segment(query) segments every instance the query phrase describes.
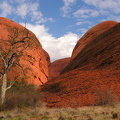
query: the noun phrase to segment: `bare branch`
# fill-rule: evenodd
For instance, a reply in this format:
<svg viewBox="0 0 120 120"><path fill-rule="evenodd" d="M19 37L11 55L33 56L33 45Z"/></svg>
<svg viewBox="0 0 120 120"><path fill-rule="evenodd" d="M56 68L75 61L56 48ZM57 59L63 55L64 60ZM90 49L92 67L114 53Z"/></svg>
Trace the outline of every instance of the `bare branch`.
<svg viewBox="0 0 120 120"><path fill-rule="evenodd" d="M15 36L7 35L13 40L15 40L18 36L17 35ZM14 33L14 35L15 35L15 34Z"/></svg>
<svg viewBox="0 0 120 120"><path fill-rule="evenodd" d="M18 56L17 55L16 53L13 53L9 59L8 63L8 67L12 62L14 57Z"/></svg>
<svg viewBox="0 0 120 120"><path fill-rule="evenodd" d="M6 90L10 89L13 85L15 82L16 81L11 81L10 85L6 88Z"/></svg>
<svg viewBox="0 0 120 120"><path fill-rule="evenodd" d="M25 75L24 71L23 66L22 66L18 63L14 63L14 65L16 65L22 69L24 75L25 77Z"/></svg>
<svg viewBox="0 0 120 120"><path fill-rule="evenodd" d="M2 41L10 43L12 42L9 40L0 39Z"/></svg>
<svg viewBox="0 0 120 120"><path fill-rule="evenodd" d="M8 51L5 56L5 60L6 58L10 53L12 51L12 47L11 45Z"/></svg>
<svg viewBox="0 0 120 120"><path fill-rule="evenodd" d="M0 54L1 59L2 57L2 61L6 70L7 66L7 65L5 60L1 53Z"/></svg>
<svg viewBox="0 0 120 120"><path fill-rule="evenodd" d="M14 42L13 41L12 46L18 43L24 43L25 41L25 39L29 38L27 39L31 39L29 37L25 37L23 38L19 41Z"/></svg>
<svg viewBox="0 0 120 120"><path fill-rule="evenodd" d="M1 71L0 74L3 76L4 75Z"/></svg>
<svg viewBox="0 0 120 120"><path fill-rule="evenodd" d="M16 52L17 57L20 57L20 54L24 52L23 51L28 48L29 45L27 43L27 46L22 45L15 48L16 49L20 48L21 47L23 49L19 50L17 51L19 52ZM24 56L23 54L21 55Z"/></svg>
<svg viewBox="0 0 120 120"><path fill-rule="evenodd" d="M4 74L1 72L0 73L0 80L2 78Z"/></svg>
<svg viewBox="0 0 120 120"><path fill-rule="evenodd" d="M7 54L6 51L1 48L0 49L0 50L6 54Z"/></svg>
<svg viewBox="0 0 120 120"><path fill-rule="evenodd" d="M12 66L14 62L14 58L15 58L17 54L15 53L13 53L9 59L7 66L6 71L9 71L10 67Z"/></svg>

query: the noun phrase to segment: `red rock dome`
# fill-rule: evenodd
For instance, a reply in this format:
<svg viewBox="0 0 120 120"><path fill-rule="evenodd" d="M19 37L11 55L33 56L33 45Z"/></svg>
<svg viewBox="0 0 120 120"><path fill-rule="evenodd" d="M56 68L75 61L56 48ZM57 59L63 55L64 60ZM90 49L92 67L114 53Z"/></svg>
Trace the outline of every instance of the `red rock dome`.
<svg viewBox="0 0 120 120"><path fill-rule="evenodd" d="M100 34L109 29L118 23L119 22L113 21L107 21L100 23L96 25L90 29L80 38L75 47L73 51L71 59L73 59L85 46L86 45L92 40L99 36Z"/></svg>
<svg viewBox="0 0 120 120"><path fill-rule="evenodd" d="M120 100L120 46L120 23L108 21L109 22L104 22L90 29L81 39L81 41L78 41L79 45L75 48L73 54L76 53L64 70L63 70L61 75L55 79L49 81L42 86L41 90L44 94L45 97L43 99L47 104L47 106L52 107L77 107L81 106L100 105L109 104L114 103ZM91 32L95 30L97 31L95 32ZM89 39L85 42L88 37ZM89 33L94 33L92 34L87 34Z"/></svg>
<svg viewBox="0 0 120 120"><path fill-rule="evenodd" d="M24 50L24 56L20 57L20 65L23 66L24 72L24 76L21 68L16 66L14 69L14 67L10 69L8 75L9 73L8 78L14 80L17 76L18 78L18 80L23 80L23 78L29 83L31 84L40 85L46 82L47 82L48 78L48 61L46 59L50 58L45 53L38 40L34 34L30 31L28 29L28 35L30 38L29 42L29 46ZM26 28L22 26L13 21L6 18L0 17L0 32L1 30L0 39L0 46L7 50L10 46L4 43L5 40L10 40L10 35L11 37L16 34L16 38L14 39L20 39L26 34L22 31ZM2 65L1 63L0 69L2 69ZM14 33L14 31L15 30L18 32Z"/></svg>
<svg viewBox="0 0 120 120"><path fill-rule="evenodd" d="M59 76L63 69L67 66L70 61L70 58L62 58L64 59L60 59L55 61L50 64L49 69L49 80Z"/></svg>

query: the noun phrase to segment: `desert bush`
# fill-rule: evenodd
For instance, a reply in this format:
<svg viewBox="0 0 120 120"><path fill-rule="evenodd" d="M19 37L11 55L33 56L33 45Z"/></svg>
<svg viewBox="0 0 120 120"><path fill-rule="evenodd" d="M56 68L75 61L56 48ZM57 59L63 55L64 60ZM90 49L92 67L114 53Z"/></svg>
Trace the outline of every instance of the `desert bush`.
<svg viewBox="0 0 120 120"><path fill-rule="evenodd" d="M96 102L97 104L95 105L102 105L100 106L105 105L113 105L117 103L118 101L117 96L113 93L112 89L102 89L104 90L100 89L97 89L96 92L97 99Z"/></svg>
<svg viewBox="0 0 120 120"><path fill-rule="evenodd" d="M117 119L118 118L118 114L116 113L115 112L112 116L112 119Z"/></svg>
<svg viewBox="0 0 120 120"><path fill-rule="evenodd" d="M18 108L29 107L37 107L35 106L39 105L40 101L40 96L41 98L40 91L37 90L34 85L31 85L26 82L19 82L17 81L8 92L6 95L6 102L4 104L4 110L11 109L18 107Z"/></svg>

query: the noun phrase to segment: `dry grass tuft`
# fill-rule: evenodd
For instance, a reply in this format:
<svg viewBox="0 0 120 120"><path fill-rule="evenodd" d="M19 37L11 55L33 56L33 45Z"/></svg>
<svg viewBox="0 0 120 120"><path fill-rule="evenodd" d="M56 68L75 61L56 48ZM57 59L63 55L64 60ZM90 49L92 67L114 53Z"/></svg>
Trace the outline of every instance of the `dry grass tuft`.
<svg viewBox="0 0 120 120"><path fill-rule="evenodd" d="M23 109L19 108L17 108L13 110L4 112L0 112L0 117L4 117L0 120L22 120L20 119L25 120L109 120L118 119L120 116L120 104L116 104L113 108L113 106L98 106L84 107L73 109L74 108L69 108L53 109L49 109L45 107L45 104L44 104L40 107L35 107L33 110L33 107L28 107Z"/></svg>

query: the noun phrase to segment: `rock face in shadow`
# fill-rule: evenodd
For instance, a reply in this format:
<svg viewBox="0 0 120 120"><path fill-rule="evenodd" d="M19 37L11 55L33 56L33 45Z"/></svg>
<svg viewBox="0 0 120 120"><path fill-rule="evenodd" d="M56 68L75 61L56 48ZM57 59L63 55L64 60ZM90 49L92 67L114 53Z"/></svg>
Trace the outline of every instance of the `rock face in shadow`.
<svg viewBox="0 0 120 120"><path fill-rule="evenodd" d="M42 100L47 103L48 107L75 107L84 106L97 105L112 104L120 100L120 46L120 23L115 22L111 21L107 21L97 25L89 30L81 39L76 46L73 52L72 58L70 62L63 71L62 71L60 76L53 80L49 81L42 86L41 89L45 96ZM87 35L87 33L92 33L94 30L98 30L97 31L94 33L94 37L93 38L93 34ZM85 42L88 37L84 38L86 37L84 36L89 36L89 41ZM82 46L78 44L80 43L84 43ZM104 30L102 31L101 28ZM99 33L99 35L97 32L98 31ZM100 29L102 32L100 32Z"/></svg>
<svg viewBox="0 0 120 120"><path fill-rule="evenodd" d="M104 54L106 53L104 51L108 49L107 46L113 45L112 41L111 39L111 44L109 38L109 37L114 28L112 29L111 27L117 25L118 23L119 22L111 21L107 21L103 22L95 26L86 32L83 36L78 42L74 49L72 54L71 61L67 67L61 72L64 73L73 69L74 69L84 66L85 63L85 66L89 64L90 64L90 59L93 64L96 64L94 63L99 64L101 58L99 58L99 56L103 57L104 60L105 58L106 57L104 56L109 57ZM95 67L92 63L91 67ZM105 38L103 37L107 37L108 38ZM103 42L103 38L104 38L104 40ZM111 28L111 30L109 29ZM106 52L108 52L107 50Z"/></svg>
<svg viewBox="0 0 120 120"><path fill-rule="evenodd" d="M59 76L63 69L67 66L70 61L70 58L66 58L58 60L57 60L51 63L49 67L49 80L53 79L54 78Z"/></svg>
<svg viewBox="0 0 120 120"><path fill-rule="evenodd" d="M47 54L42 48L38 40L34 34L30 31L28 29L28 36L30 37L29 46L25 49L23 53L24 54L21 58L20 56L20 64L22 67L22 69L19 66L14 67L9 70L8 74L8 79L12 79L13 80L17 79L21 81L21 80L25 79L24 80L31 84L38 85L40 85L46 82L47 82L48 78L48 69L49 59L48 61L49 56ZM0 17L0 32L1 30L0 39L0 46L6 49L7 50L10 46L4 43L5 41L3 40L10 40L10 36L17 34L17 37L15 39L16 41L22 39L25 34L23 32L25 28L22 26L16 23L11 20L4 18ZM2 69L2 64L0 64L0 69ZM24 69L24 74L22 70L23 69Z"/></svg>

